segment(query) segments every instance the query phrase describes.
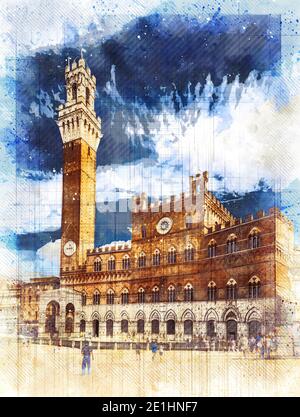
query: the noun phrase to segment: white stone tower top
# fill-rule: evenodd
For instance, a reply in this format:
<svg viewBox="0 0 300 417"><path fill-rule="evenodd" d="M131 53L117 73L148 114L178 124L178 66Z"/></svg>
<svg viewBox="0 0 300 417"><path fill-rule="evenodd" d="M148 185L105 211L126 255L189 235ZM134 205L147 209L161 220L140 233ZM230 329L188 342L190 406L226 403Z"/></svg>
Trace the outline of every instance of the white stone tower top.
<svg viewBox="0 0 300 417"><path fill-rule="evenodd" d="M77 139L81 139L87 142L90 147L96 151L99 145L101 137L101 119L95 115L94 104L96 88L96 77L92 75L90 69L86 64L82 56L78 63L74 60L71 65L68 63L65 69L66 90L67 96L65 105L60 105L58 109L58 124L63 142L64 143L70 142Z"/></svg>

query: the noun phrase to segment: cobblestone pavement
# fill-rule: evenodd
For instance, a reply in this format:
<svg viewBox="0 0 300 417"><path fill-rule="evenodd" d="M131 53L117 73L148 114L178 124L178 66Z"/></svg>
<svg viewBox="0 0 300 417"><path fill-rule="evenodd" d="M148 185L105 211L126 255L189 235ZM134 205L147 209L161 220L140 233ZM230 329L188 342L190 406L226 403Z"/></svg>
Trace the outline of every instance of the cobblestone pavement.
<svg viewBox="0 0 300 417"><path fill-rule="evenodd" d="M0 396L15 396L182 396L300 396L300 358L284 358L263 360L250 353L245 358L238 352L165 351L161 358L158 353L154 360L150 351L144 351L138 356L134 350L100 350L94 351L91 375L81 376L81 355L78 349L40 345L27 345L11 339L0 338Z"/></svg>

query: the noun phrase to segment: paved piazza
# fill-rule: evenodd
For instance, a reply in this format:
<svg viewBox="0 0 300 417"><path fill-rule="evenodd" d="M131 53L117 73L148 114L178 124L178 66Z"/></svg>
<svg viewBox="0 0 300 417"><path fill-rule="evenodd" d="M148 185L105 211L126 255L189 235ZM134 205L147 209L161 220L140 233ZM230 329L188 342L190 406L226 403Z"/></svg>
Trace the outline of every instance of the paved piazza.
<svg viewBox="0 0 300 417"><path fill-rule="evenodd" d="M148 351L142 352L139 358L134 350L127 351L95 350L91 375L81 376L81 355L78 349L40 345L25 345L14 340L2 338L0 342L0 396L145 396L298 396L300 391L300 359L294 358L263 360L249 354L245 360L240 353L185 351L164 352L161 359L158 354L152 361L152 353Z"/></svg>

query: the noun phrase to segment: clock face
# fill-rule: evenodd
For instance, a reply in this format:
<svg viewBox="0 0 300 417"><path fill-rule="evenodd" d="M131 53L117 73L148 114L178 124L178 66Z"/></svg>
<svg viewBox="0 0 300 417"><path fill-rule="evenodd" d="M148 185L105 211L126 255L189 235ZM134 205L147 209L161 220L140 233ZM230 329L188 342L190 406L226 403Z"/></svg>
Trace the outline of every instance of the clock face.
<svg viewBox="0 0 300 417"><path fill-rule="evenodd" d="M76 246L75 242L74 242L70 240L64 245L64 254L67 256L72 256L76 251Z"/></svg>
<svg viewBox="0 0 300 417"><path fill-rule="evenodd" d="M157 223L156 228L159 234L165 234L169 232L173 224L173 222L171 218L165 217L161 219L159 219L161 220Z"/></svg>

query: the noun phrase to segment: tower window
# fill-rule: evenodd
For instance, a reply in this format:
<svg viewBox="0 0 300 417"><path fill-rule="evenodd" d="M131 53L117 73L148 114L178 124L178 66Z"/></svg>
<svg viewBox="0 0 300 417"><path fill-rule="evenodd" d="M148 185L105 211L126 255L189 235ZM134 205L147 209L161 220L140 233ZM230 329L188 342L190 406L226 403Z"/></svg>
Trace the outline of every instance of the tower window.
<svg viewBox="0 0 300 417"><path fill-rule="evenodd" d="M90 147L88 147L88 156L90 156Z"/></svg>
<svg viewBox="0 0 300 417"><path fill-rule="evenodd" d="M142 239L145 239L147 235L146 228L145 224L144 226L143 224L141 229Z"/></svg>
<svg viewBox="0 0 300 417"><path fill-rule="evenodd" d="M90 92L89 88L86 88L86 104L87 106L90 102Z"/></svg>
<svg viewBox="0 0 300 417"><path fill-rule="evenodd" d="M72 85L72 99L77 101L77 85L78 84L74 83Z"/></svg>

